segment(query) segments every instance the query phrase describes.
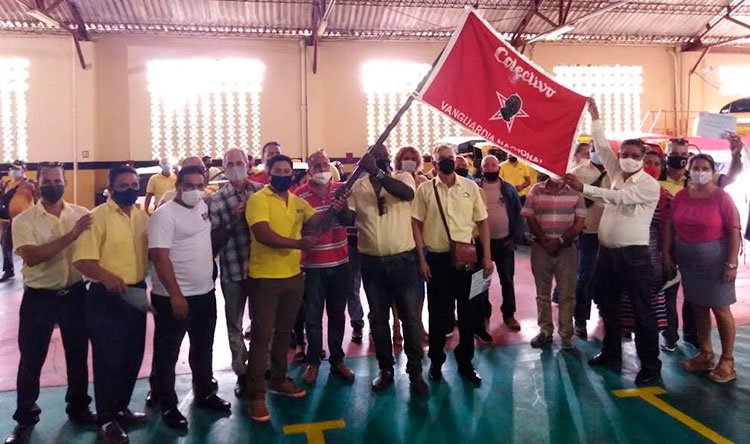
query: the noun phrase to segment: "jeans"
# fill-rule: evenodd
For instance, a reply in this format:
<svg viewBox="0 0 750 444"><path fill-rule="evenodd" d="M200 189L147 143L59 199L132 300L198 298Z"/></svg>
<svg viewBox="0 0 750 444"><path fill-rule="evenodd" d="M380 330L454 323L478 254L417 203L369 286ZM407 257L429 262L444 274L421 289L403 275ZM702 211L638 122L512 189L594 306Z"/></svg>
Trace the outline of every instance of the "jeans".
<svg viewBox="0 0 750 444"><path fill-rule="evenodd" d="M679 284L675 284L664 291L666 305L667 325L666 329L661 334L668 343L676 343L679 339L679 335L678 331L679 327L679 321L677 309L677 299Z"/></svg>
<svg viewBox="0 0 750 444"><path fill-rule="evenodd" d="M426 259L432 276L427 285L428 310L429 314L429 355L432 366L439 367L446 361L445 347L446 339L445 335L455 327L454 314L457 305L457 312L459 335L459 344L453 352L460 371L473 368L472 363L474 352L474 338L473 334L477 323L476 319L479 315L479 303L476 298L470 301L469 296L471 284L471 272L456 270L451 264L451 253L427 253Z"/></svg>
<svg viewBox="0 0 750 444"><path fill-rule="evenodd" d="M620 311L622 291L626 289L632 300L635 322L635 345L642 369L660 370L658 328L650 300L651 296L651 263L647 246L631 246L614 249L600 247L598 260L592 286L597 296L604 322L605 330L602 353L614 357L621 357Z"/></svg>
<svg viewBox="0 0 750 444"><path fill-rule="evenodd" d="M92 346L95 400L97 413L97 424L102 425L115 420L116 413L128 408L144 354L146 326L146 314L129 305L117 294L108 292L102 283L92 283L86 296L86 311L87 325ZM145 290L145 282L140 284Z"/></svg>
<svg viewBox="0 0 750 444"><path fill-rule="evenodd" d="M68 405L67 412L72 413L85 410L92 400L87 394L88 386L88 369L87 365L88 345L85 324L85 298L86 288L82 282L72 286L63 294L55 290L25 288L20 308L18 340L20 359L17 376L17 409L13 416L18 423L30 425L38 422L41 410L36 403L40 392L40 374L47 355L51 338L55 324L59 325L64 349L67 372L68 387L65 398Z"/></svg>
<svg viewBox="0 0 750 444"><path fill-rule="evenodd" d="M310 365L319 366L322 347L322 322L324 307L328 318L328 334L327 338L329 353L329 364L334 367L343 361L344 353L342 346L345 328L345 315L347 299L351 292L350 284L349 263L327 268L305 268L305 320L308 340L307 361Z"/></svg>
<svg viewBox="0 0 750 444"><path fill-rule="evenodd" d="M246 374L247 368L248 350L244 340L243 321L245 311L246 303L248 299L246 281L227 281L221 280L221 287L225 302L225 313L229 344L232 360L231 367L235 374L239 376Z"/></svg>
<svg viewBox="0 0 750 444"><path fill-rule="evenodd" d="M14 273L13 252L13 245L11 225L11 221L2 221L2 238L0 241L0 245L2 249L3 261L3 273Z"/></svg>
<svg viewBox="0 0 750 444"><path fill-rule="evenodd" d="M392 351L391 332L389 323L391 307L395 302L403 328L404 348L407 359L406 373L421 372L423 353L421 342L421 325L419 321L419 311L420 303L418 287L418 272L416 254L413 250L403 253L386 256L361 255L361 266L363 283L370 309L369 318L377 358L380 370L392 370L395 363Z"/></svg>
<svg viewBox="0 0 750 444"><path fill-rule="evenodd" d="M537 242L533 242L531 253L531 266L536 285L537 295L536 299L537 303L538 323L540 331L551 337L554 329L550 296L553 276L557 285L559 297L558 322L558 331L561 338L570 339L573 333L573 315L575 310L576 300L575 290L577 273L578 253L576 248L572 246L561 248L556 256L552 256Z"/></svg>
<svg viewBox="0 0 750 444"><path fill-rule="evenodd" d="M348 262L350 277L348 278L352 281L352 285L347 302L347 307L352 328L362 328L364 325L364 314L360 297L360 291L362 286L361 259L357 248L356 237L353 242L350 237L348 248L349 258Z"/></svg>
<svg viewBox="0 0 750 444"><path fill-rule="evenodd" d="M491 256L500 280L502 295L502 300L501 311L504 319L508 319L514 316L516 309L515 290L513 281L514 277L515 265L514 250L505 246L508 237L501 239L491 239ZM479 306L479 316L477 316L477 324L476 331L485 331L485 320L490 318L492 310L492 306L489 299L489 290L476 296L476 302ZM481 242L477 239L475 243L480 260L483 256Z"/></svg>
<svg viewBox="0 0 750 444"><path fill-rule="evenodd" d="M217 314L215 293L213 290L206 294L186 297L188 304L188 315L186 319L176 319L173 315L169 297L152 294L152 303L156 313L154 317L155 326L153 342L153 373L151 377L151 390L158 400L164 413L176 407L178 400L174 387L175 383L175 366L179 356L180 348L186 332L190 341L189 362L192 374L195 398L199 400L204 399L215 392L212 369L213 345Z"/></svg>
<svg viewBox="0 0 750 444"><path fill-rule="evenodd" d="M252 321L251 340L249 350L247 381L248 392L252 400L261 400L265 398L266 385L264 375L269 363L269 346L270 348L270 375L272 384L282 381L287 377L287 351L291 332L301 303L304 290L304 278L301 273L293 277L280 279L249 279L250 297L252 305Z"/></svg>
<svg viewBox="0 0 750 444"><path fill-rule="evenodd" d="M590 319L592 300L591 283L594 273L599 245L598 234L591 234L585 233L580 235L577 243L578 253L578 270L576 288L576 300L575 319L576 323L584 323Z"/></svg>

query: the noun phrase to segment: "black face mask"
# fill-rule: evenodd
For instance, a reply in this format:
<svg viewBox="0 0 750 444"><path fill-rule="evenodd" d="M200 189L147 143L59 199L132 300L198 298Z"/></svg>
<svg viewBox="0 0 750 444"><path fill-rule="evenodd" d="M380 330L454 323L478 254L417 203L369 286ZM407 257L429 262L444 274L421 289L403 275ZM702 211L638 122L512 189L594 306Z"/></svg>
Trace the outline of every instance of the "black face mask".
<svg viewBox="0 0 750 444"><path fill-rule="evenodd" d="M58 202L61 198L64 192L64 185L48 185L44 186L41 186L40 189L41 194L44 199L45 200L50 203L54 203Z"/></svg>
<svg viewBox="0 0 750 444"><path fill-rule="evenodd" d="M387 159L377 159L376 162L377 167L387 173L390 169L390 161Z"/></svg>
<svg viewBox="0 0 750 444"><path fill-rule="evenodd" d="M488 173L484 173L483 176L487 181L493 182L498 180L499 176L499 172L486 172Z"/></svg>
<svg viewBox="0 0 750 444"><path fill-rule="evenodd" d="M448 175L455 171L455 160L451 158L444 158L438 162L438 168L442 174Z"/></svg>
<svg viewBox="0 0 750 444"><path fill-rule="evenodd" d="M456 174L463 177L467 177L469 173L469 170L466 168L459 168L455 169Z"/></svg>
<svg viewBox="0 0 750 444"><path fill-rule="evenodd" d="M686 167L688 162L687 158L677 155L670 155L667 159L667 166L675 170L680 170Z"/></svg>
<svg viewBox="0 0 750 444"><path fill-rule="evenodd" d="M112 196L115 202L122 206L128 207L134 205L137 199L139 194L139 190L130 188L122 191L113 191Z"/></svg>
<svg viewBox="0 0 750 444"><path fill-rule="evenodd" d="M508 159L511 163L516 163L518 159L516 158L518 157L513 156L509 156Z"/></svg>
<svg viewBox="0 0 750 444"><path fill-rule="evenodd" d="M270 180L270 184L272 188L276 191L280 192L284 192L288 190L291 186L292 182L292 176L283 176L271 175Z"/></svg>

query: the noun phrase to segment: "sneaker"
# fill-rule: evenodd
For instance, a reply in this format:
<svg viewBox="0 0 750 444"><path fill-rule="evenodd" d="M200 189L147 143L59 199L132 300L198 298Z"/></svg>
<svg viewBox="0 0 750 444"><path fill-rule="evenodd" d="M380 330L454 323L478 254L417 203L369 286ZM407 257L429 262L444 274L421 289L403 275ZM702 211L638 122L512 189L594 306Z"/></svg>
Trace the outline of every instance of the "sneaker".
<svg viewBox="0 0 750 444"><path fill-rule="evenodd" d="M474 333L474 336L481 342L485 344L491 344L493 340L492 336L485 330L481 330L483 331L478 331Z"/></svg>
<svg viewBox="0 0 750 444"><path fill-rule="evenodd" d="M531 347L536 348L541 348L552 343L553 340L552 337L544 332L540 332L537 336L532 339L530 343Z"/></svg>
<svg viewBox="0 0 750 444"><path fill-rule="evenodd" d="M270 391L276 394L293 398L300 398L306 396L306 390L299 387L289 378L284 378L286 379L271 384Z"/></svg>
<svg viewBox="0 0 750 444"><path fill-rule="evenodd" d="M512 331L517 332L519 332L521 329L520 323L512 316L506 318L504 318L504 322L508 328Z"/></svg>
<svg viewBox="0 0 750 444"><path fill-rule="evenodd" d="M574 348L572 338L561 338L561 348L564 350L573 350Z"/></svg>
<svg viewBox="0 0 750 444"><path fill-rule="evenodd" d="M267 408L266 404L264 400L260 399L261 400L252 400L250 407L250 416L253 421L260 422L266 422L270 421L270 413Z"/></svg>
<svg viewBox="0 0 750 444"><path fill-rule="evenodd" d="M666 341L660 346L661 350L668 352L672 352L676 351L677 347L677 343L674 341L668 341L664 340Z"/></svg>

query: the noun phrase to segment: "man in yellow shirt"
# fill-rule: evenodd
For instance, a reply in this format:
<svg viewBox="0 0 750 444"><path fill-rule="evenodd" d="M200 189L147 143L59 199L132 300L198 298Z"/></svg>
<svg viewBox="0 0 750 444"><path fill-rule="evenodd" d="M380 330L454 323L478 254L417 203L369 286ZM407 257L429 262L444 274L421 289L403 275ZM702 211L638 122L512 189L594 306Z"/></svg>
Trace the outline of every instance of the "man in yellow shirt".
<svg viewBox="0 0 750 444"><path fill-rule="evenodd" d="M20 356L17 385L17 409L13 417L19 423L5 442L12 444L26 442L41 412L36 403L39 392L41 371L46 358L50 341L55 324L59 325L66 359L68 387L66 398L68 419L79 424L93 424L97 418L89 409L87 356L88 342L85 325L85 287L81 275L72 265L72 245L83 231L91 225L91 217L85 208L66 203L62 198L65 186L63 167L58 163L43 163L38 172L38 180L41 186L42 199L33 207L13 219L13 234L16 251L23 259L24 293L20 308L18 339Z"/></svg>
<svg viewBox="0 0 750 444"><path fill-rule="evenodd" d="M159 164L161 171L160 173L152 175L147 184L146 193L144 201L144 208L147 213L150 214L150 206L153 198L156 207L165 193L170 190L175 190L176 176L172 170L173 167L168 158L161 158Z"/></svg>
<svg viewBox="0 0 750 444"><path fill-rule="evenodd" d="M251 195L247 202L245 216L251 231L251 243L249 267L249 282L252 324L247 377L248 391L251 401L250 415L252 420L259 422L268 422L270 417L265 401L266 390L264 376L268 364L270 344L270 389L274 393L295 398L305 397L306 392L287 378L287 348L292 328L302 301L305 281L300 268L301 250L308 249L316 243L316 236L301 236L303 224L314 229L325 219L325 212L318 213L303 199L289 192L293 177L292 160L286 156L278 155L268 160L269 184L262 190ZM345 209L345 199L337 198L330 203L336 212Z"/></svg>
<svg viewBox="0 0 750 444"><path fill-rule="evenodd" d="M412 210L412 226L419 259L420 274L427 282L427 292L429 308L429 336L430 378L436 382L442 380L442 365L447 357L444 350L446 340L445 335L454 329L453 315L457 304L459 335L459 344L454 353L460 375L478 386L482 379L471 363L474 353L474 331L480 311L477 298L470 301L469 296L473 271L454 267L451 250L453 242L472 243L474 230L477 226L483 251L490 251L490 235L487 208L478 185L474 182L455 174L455 153L452 147L443 145L435 149L433 155L437 165L437 177L423 184L417 191ZM482 260L484 278L491 276L494 268L490 255L486 253Z"/></svg>
<svg viewBox="0 0 750 444"><path fill-rule="evenodd" d="M394 383L394 363L389 322L391 306L395 304L404 329L404 350L407 357L406 369L410 379L411 387L419 397L428 395L429 390L422 376L422 336L420 318L421 299L419 289L414 238L410 228L411 207L415 192L415 182L410 172L391 172L388 150L382 146L376 146L360 160L360 164L369 175L354 183L349 200L349 209L355 212L355 225L358 230L358 249L361 260L362 281L370 309L369 320L380 371L372 386L373 391L382 391Z"/></svg>
<svg viewBox="0 0 750 444"><path fill-rule="evenodd" d="M508 159L500 165L500 177L505 181L516 187L523 204L526 196L535 182L531 180L532 170L526 164L522 162L516 157L511 155Z"/></svg>
<svg viewBox="0 0 750 444"><path fill-rule="evenodd" d="M147 260L147 214L134 206L139 193L139 180L137 172L132 167L121 166L110 169L108 190L110 197L108 201L92 210L92 227L82 234L74 249L73 265L92 282L87 295L87 325L92 345L95 397L97 413L98 436L108 444L119 444L128 442L128 437L122 426L147 422L147 417L142 413L132 413L128 407L143 357L145 341L146 313L127 302L125 294L136 296L140 294L145 295L145 283Z"/></svg>
<svg viewBox="0 0 750 444"><path fill-rule="evenodd" d="M13 248L11 223L12 219L33 206L37 199L38 192L35 182L26 177L26 165L23 161L17 160L10 165L10 171L11 180L2 183L0 187L0 200L2 204L6 206L7 214L2 216L7 219L2 222L2 238L0 242L3 254L3 274L0 278L0 282L4 282L14 277Z"/></svg>

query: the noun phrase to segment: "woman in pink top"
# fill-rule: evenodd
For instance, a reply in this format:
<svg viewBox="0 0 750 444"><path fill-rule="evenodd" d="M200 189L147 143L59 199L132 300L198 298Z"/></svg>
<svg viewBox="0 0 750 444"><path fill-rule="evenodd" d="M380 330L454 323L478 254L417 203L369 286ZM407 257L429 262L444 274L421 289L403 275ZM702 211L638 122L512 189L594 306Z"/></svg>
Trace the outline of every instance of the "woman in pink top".
<svg viewBox="0 0 750 444"><path fill-rule="evenodd" d="M668 270L675 270L675 263L681 270L685 300L692 304L698 332L699 354L693 358L683 361L681 365L687 371L698 371L709 370L708 378L716 382L725 383L736 378L733 354L735 338L735 326L730 307L736 301L735 286L741 237L739 213L730 196L712 181L715 171L715 161L708 155L700 154L693 157L690 162L690 173L692 184L678 193L672 203L671 214L663 234L664 246L663 251L664 263ZM714 355L711 342L711 310L715 315L723 351L718 363L714 368Z"/></svg>

